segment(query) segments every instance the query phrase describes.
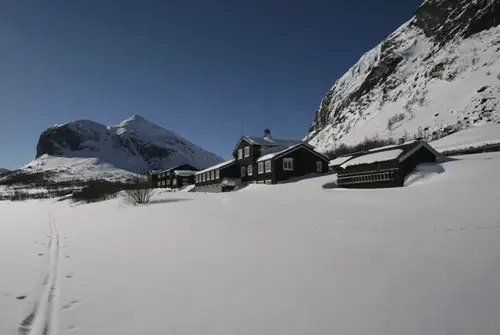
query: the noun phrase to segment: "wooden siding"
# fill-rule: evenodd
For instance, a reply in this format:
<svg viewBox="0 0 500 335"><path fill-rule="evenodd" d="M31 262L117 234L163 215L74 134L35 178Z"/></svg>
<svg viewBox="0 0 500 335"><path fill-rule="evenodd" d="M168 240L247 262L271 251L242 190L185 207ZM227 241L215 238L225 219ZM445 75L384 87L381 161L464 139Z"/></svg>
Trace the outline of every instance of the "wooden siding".
<svg viewBox="0 0 500 335"><path fill-rule="evenodd" d="M213 170L214 172L214 178L215 179L211 180L206 179L205 181L197 182L195 177L195 185L198 187L204 187L209 185L213 185L220 184L223 179L226 178L239 178L239 165L234 162L230 164L218 169L219 171L219 178L216 178L216 174L215 171L216 169L208 171L201 174L199 175L201 176L204 174L210 174Z"/></svg>
<svg viewBox="0 0 500 335"><path fill-rule="evenodd" d="M328 165L329 161L325 158L322 158L307 149L303 147L299 147L299 148L283 155L281 155L277 158L273 160L273 183L275 183L287 180L291 178L301 177L306 175L315 173L322 174L328 172ZM285 159L293 159L293 170L285 170L283 163ZM321 162L321 172L318 172L316 162Z"/></svg>

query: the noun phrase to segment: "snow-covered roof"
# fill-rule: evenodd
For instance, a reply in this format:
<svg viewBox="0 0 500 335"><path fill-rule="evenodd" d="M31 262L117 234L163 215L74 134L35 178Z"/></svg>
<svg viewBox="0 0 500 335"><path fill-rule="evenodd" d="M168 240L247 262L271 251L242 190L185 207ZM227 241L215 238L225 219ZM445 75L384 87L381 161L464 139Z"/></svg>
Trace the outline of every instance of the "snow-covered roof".
<svg viewBox="0 0 500 335"><path fill-rule="evenodd" d="M222 168L235 162L235 159L231 159L233 160L226 161L216 165L210 167L200 171L196 172L195 175L197 175L206 172L221 168Z"/></svg>
<svg viewBox="0 0 500 335"><path fill-rule="evenodd" d="M415 140L412 140L400 144L388 145L389 146L380 147L368 150L368 152L378 152L382 150L387 150L393 148L397 148L410 145L415 144L419 141Z"/></svg>
<svg viewBox="0 0 500 335"><path fill-rule="evenodd" d="M289 147L283 148L281 148L277 150L273 150L271 149L267 151L263 151L264 155L257 159L257 162L260 162L271 159L276 156L285 152L301 145L303 143L299 143ZM266 152L270 152L266 154L265 155Z"/></svg>
<svg viewBox="0 0 500 335"><path fill-rule="evenodd" d="M181 176L185 177L194 175L197 171L189 170L174 170L174 172L173 173L179 176Z"/></svg>
<svg viewBox="0 0 500 335"><path fill-rule="evenodd" d="M260 145L268 145L286 147L290 147L304 142L300 140L278 139L267 137L266 137L244 136L245 139L253 144Z"/></svg>
<svg viewBox="0 0 500 335"><path fill-rule="evenodd" d="M346 162L352 158L353 156L351 155L349 156L341 156L334 159L329 162L329 166L335 166L340 165Z"/></svg>
<svg viewBox="0 0 500 335"><path fill-rule="evenodd" d="M350 160L341 165L341 168L345 169L346 168L352 166L364 164L368 164L376 162L382 162L392 160L397 158L405 151L402 149L393 149L391 150L385 150L377 152L371 153L357 157Z"/></svg>

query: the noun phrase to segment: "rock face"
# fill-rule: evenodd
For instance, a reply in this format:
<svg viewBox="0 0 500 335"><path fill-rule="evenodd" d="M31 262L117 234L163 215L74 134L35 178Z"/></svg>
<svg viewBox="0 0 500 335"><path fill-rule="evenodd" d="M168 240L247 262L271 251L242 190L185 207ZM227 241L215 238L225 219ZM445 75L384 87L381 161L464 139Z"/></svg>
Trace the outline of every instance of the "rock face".
<svg viewBox="0 0 500 335"><path fill-rule="evenodd" d="M430 139L474 125L498 122L500 118L500 28L500 0L427 0L417 9L414 17L399 28L380 44L365 54L327 93L320 105L306 139L320 151L334 150L341 142L352 146L368 137L393 138L418 136Z"/></svg>
<svg viewBox="0 0 500 335"><path fill-rule="evenodd" d="M152 123L139 116L134 116L115 126L107 126L88 120L80 120L50 127L41 134L37 146L36 159L44 155L67 157L98 158L102 161L113 165L118 168L129 171L139 173L155 170L167 169L178 164L186 163L202 169L223 161L223 159L195 145L178 135Z"/></svg>

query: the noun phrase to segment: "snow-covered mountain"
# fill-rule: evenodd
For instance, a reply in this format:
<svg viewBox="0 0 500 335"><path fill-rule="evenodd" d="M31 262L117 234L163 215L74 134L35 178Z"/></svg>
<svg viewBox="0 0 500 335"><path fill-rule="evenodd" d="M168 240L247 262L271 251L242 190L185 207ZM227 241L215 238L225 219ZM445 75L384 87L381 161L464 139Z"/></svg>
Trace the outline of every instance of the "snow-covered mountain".
<svg viewBox="0 0 500 335"><path fill-rule="evenodd" d="M500 0L427 0L417 9L414 17L399 28L380 44L368 52L343 76L337 81L322 100L306 139L320 151L331 150L341 143L353 145L363 141L367 137L391 138L409 137L416 135L426 138L432 138L466 128L500 121L500 26Z"/></svg>
<svg viewBox="0 0 500 335"><path fill-rule="evenodd" d="M86 158L90 163L85 165L92 166L105 164L107 169L113 166L122 170L138 173L169 168L178 164L186 163L202 169L223 161L223 159L212 153L205 150L176 134L150 122L136 115L115 126L106 126L90 120L80 120L50 127L41 134L38 142L36 160L24 167L40 168L48 164L53 169L58 168L52 165L67 165L68 159L72 158ZM50 159L55 156L67 159Z"/></svg>

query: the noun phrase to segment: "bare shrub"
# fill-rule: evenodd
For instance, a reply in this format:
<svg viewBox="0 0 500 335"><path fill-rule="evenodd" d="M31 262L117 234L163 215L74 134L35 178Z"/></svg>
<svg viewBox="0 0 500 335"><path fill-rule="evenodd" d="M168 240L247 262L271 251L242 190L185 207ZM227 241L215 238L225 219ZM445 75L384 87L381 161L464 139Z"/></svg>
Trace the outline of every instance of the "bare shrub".
<svg viewBox="0 0 500 335"><path fill-rule="evenodd" d="M137 175L131 187L124 192L123 197L125 201L129 203L134 205L143 204L149 203L151 199L155 192L150 186L150 183Z"/></svg>
<svg viewBox="0 0 500 335"><path fill-rule="evenodd" d="M12 201L22 201L30 199L30 195L29 193L24 191L16 190L8 199Z"/></svg>
<svg viewBox="0 0 500 335"><path fill-rule="evenodd" d="M72 196L73 201L78 202L82 202L89 203L103 201L110 199L115 198L120 191L124 189L124 185L120 183L115 183L102 180L92 180L87 183L87 185L80 190L74 192Z"/></svg>

